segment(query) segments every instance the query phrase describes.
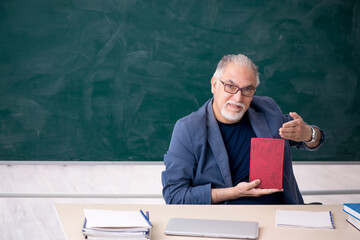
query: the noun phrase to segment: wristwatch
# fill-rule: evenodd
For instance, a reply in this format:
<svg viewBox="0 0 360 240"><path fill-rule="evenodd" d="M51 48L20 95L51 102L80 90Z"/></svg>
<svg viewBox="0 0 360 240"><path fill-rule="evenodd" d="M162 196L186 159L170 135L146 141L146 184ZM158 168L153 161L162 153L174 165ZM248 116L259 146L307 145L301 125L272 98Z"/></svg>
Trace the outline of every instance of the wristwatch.
<svg viewBox="0 0 360 240"><path fill-rule="evenodd" d="M303 141L306 143L312 143L316 141L317 137L317 133L313 127L309 125L312 131L312 137L310 141Z"/></svg>

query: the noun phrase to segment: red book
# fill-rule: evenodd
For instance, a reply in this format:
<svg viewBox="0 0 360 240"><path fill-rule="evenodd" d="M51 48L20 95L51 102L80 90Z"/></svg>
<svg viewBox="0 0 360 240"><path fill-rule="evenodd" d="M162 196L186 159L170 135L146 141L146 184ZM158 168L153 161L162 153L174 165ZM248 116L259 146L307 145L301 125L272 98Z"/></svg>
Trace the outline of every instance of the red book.
<svg viewBox="0 0 360 240"><path fill-rule="evenodd" d="M284 150L285 139L261 138L251 138L250 162L249 179L250 182L257 179L261 179L261 183L256 188L277 189L282 189L283 185L283 172Z"/></svg>

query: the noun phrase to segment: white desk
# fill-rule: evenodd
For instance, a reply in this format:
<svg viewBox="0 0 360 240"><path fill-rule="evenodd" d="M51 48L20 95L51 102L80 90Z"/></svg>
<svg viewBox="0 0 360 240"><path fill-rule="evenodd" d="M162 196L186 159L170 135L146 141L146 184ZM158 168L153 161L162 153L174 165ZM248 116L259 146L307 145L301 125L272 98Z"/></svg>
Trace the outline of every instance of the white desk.
<svg viewBox="0 0 360 240"><path fill-rule="evenodd" d="M81 231L84 219L83 208L98 209L125 210L141 210L150 212L150 220L153 225L151 240L174 239L186 240L195 239L199 240L200 238L193 237L168 236L163 233L167 223L171 217L183 217L194 218L215 219L232 220L255 221L259 222L259 240L275 239L278 240L286 239L301 240L353 240L360 239L360 232L348 223L346 221L347 215L342 211L343 205L249 205L251 206L243 205L148 205L86 204L54 204L65 234L68 240L80 240L84 239ZM279 227L275 227L275 213L276 209L315 211L332 211L335 229L317 229L301 228ZM202 239L209 239L214 240L214 238L201 238Z"/></svg>

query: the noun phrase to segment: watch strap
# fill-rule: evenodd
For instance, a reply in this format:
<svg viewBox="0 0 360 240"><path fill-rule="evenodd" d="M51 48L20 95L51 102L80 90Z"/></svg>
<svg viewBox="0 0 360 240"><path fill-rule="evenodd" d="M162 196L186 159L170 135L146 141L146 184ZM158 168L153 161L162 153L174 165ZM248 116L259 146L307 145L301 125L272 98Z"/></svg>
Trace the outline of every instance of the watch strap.
<svg viewBox="0 0 360 240"><path fill-rule="evenodd" d="M306 143L312 143L316 141L317 135L316 131L315 130L312 126L309 125L312 131L312 136L310 141L303 141Z"/></svg>

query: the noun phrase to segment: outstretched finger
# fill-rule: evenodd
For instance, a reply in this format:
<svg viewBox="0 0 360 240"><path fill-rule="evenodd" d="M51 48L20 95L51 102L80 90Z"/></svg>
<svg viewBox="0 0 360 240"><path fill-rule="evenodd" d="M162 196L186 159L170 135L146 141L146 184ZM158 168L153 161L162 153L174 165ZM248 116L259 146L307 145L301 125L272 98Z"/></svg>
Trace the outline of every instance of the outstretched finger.
<svg viewBox="0 0 360 240"><path fill-rule="evenodd" d="M258 188L254 188L252 189L247 192L247 196L259 197L259 196L272 194L277 192L281 192L283 190L275 189L264 189Z"/></svg>

